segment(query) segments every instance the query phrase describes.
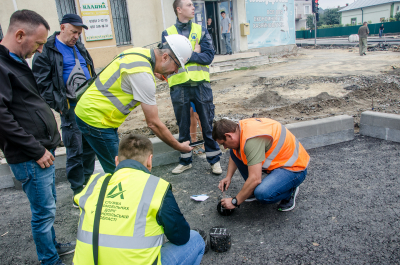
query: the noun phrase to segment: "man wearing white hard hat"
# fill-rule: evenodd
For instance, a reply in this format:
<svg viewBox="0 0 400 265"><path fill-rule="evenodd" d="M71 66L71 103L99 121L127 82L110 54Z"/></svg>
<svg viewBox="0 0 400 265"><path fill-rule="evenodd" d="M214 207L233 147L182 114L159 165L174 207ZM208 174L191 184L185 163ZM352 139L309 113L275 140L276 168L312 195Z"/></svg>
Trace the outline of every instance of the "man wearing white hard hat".
<svg viewBox="0 0 400 265"><path fill-rule="evenodd" d="M192 53L191 45L188 39L182 36L169 36L162 47L155 49L133 48L127 50L115 57L113 61L105 68L82 96L77 104L75 111L77 124L83 136L95 152L103 168L106 173L114 173L115 167L115 158L118 153L119 138L117 130L132 110L141 105L148 127L163 141L173 148L182 152L189 152L193 149L189 145L189 141L179 143L172 135L168 129L159 119L155 96L156 90L155 73L167 76L177 72L180 67L185 65Z"/></svg>
<svg viewBox="0 0 400 265"><path fill-rule="evenodd" d="M178 72L168 77L168 81L172 103L174 108L175 115L179 128L179 141L183 142L191 139L190 134L190 102L193 102L201 123L205 149L206 158L214 174L221 174L222 170L220 164L221 151L217 142L212 139L212 126L215 107L213 103L213 96L210 81L209 66L212 62L215 54L212 43L212 39L206 28L193 22L195 8L191 0L174 0L173 5L174 12L177 16L177 20L175 24L163 31L162 38L163 43L168 37L179 36L184 36L190 40L193 53L187 62L185 67L180 68ZM180 161L179 165L171 172L174 174L179 174L192 167L192 152L181 152Z"/></svg>

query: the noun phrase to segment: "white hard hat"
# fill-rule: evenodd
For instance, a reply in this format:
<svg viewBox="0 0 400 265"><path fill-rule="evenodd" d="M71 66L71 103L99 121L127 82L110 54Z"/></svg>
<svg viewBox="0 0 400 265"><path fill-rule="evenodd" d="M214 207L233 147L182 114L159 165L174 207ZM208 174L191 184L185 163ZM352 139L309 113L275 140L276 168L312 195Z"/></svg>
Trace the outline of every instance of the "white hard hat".
<svg viewBox="0 0 400 265"><path fill-rule="evenodd" d="M193 51L191 43L190 43L189 39L184 36L177 34L172 34L174 35L166 36L165 38L166 40L176 57L179 61L183 69L185 69L185 65L191 57Z"/></svg>

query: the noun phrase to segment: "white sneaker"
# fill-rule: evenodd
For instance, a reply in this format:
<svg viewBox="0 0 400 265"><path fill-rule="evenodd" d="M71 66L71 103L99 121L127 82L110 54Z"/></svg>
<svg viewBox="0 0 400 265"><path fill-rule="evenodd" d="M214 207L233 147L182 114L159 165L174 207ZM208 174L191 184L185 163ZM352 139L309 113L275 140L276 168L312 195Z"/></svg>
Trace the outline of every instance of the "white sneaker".
<svg viewBox="0 0 400 265"><path fill-rule="evenodd" d="M211 165L212 171L213 174L217 174L218 175L222 174L222 169L220 165L220 162L218 162L213 165Z"/></svg>
<svg viewBox="0 0 400 265"><path fill-rule="evenodd" d="M179 174L192 167L192 164L186 165L187 166L179 164L176 168L172 170L172 174Z"/></svg>

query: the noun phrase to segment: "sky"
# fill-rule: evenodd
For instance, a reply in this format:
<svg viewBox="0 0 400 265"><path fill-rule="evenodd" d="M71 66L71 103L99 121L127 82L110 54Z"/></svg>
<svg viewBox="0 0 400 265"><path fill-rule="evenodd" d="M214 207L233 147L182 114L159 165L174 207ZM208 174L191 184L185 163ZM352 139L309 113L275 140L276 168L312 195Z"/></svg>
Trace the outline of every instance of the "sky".
<svg viewBox="0 0 400 265"><path fill-rule="evenodd" d="M355 1L353 0L319 0L319 7L324 9L331 8L337 8L338 5L343 6L345 6L347 2L349 5Z"/></svg>

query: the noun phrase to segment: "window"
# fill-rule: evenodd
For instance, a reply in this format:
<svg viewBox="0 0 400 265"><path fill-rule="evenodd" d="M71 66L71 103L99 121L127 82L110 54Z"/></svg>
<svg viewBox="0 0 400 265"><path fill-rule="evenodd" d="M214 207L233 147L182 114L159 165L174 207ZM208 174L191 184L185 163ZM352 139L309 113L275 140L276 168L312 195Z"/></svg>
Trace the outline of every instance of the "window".
<svg viewBox="0 0 400 265"><path fill-rule="evenodd" d="M312 13L310 11L310 7L311 6L307 5L305 6L304 7L304 14L307 14L305 15Z"/></svg>
<svg viewBox="0 0 400 265"><path fill-rule="evenodd" d="M357 23L357 18L351 18L351 25L356 25Z"/></svg>
<svg viewBox="0 0 400 265"><path fill-rule="evenodd" d="M0 24L0 42L3 38L3 34L2 29Z"/></svg>
<svg viewBox="0 0 400 265"><path fill-rule="evenodd" d="M117 45L125 45L130 44L132 43L131 39L131 35L128 15L127 10L126 0L112 0L114 1L110 1L111 6L111 10L113 19L114 31Z"/></svg>
<svg viewBox="0 0 400 265"><path fill-rule="evenodd" d="M65 14L76 14L75 0L55 0L56 4L57 12L59 20L60 23L62 19Z"/></svg>

